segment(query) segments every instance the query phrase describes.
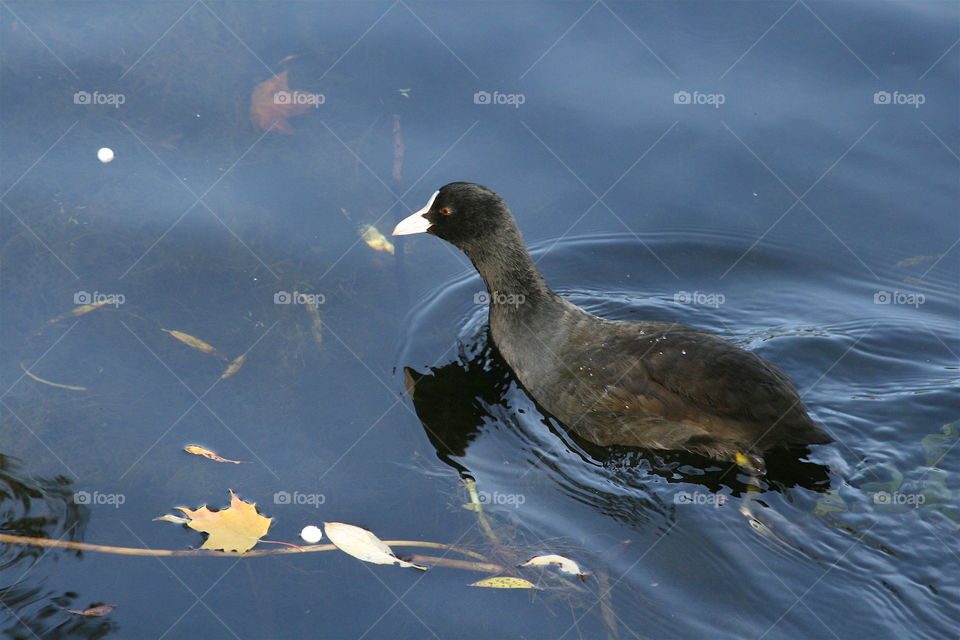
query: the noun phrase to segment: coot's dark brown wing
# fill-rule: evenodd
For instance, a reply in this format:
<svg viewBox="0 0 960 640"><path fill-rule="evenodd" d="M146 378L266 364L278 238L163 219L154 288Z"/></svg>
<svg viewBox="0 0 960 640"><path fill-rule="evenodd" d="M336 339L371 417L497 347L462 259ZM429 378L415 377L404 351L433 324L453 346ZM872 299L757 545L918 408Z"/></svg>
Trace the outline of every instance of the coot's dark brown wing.
<svg viewBox="0 0 960 640"><path fill-rule="evenodd" d="M832 439L809 418L789 378L776 366L709 333L682 326L662 324L630 325L609 323L619 330L605 332L602 345L586 345L576 360L588 363L580 374L570 376L568 389L578 397L583 416L573 428L589 439L608 444L633 444L647 447L704 450L703 443L712 439L713 457L729 458L721 451L763 450L779 445L827 443ZM577 408L566 403L569 411Z"/></svg>

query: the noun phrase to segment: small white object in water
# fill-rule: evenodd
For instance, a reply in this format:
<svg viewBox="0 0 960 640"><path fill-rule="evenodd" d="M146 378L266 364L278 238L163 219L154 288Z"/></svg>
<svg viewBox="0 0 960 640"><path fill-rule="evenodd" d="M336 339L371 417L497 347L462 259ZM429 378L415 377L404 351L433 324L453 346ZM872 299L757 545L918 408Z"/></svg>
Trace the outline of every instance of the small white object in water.
<svg viewBox="0 0 960 640"><path fill-rule="evenodd" d="M107 163L111 162L114 158L114 152L110 148L104 147L98 150L97 155L98 159L103 163Z"/></svg>
<svg viewBox="0 0 960 640"><path fill-rule="evenodd" d="M323 538L323 532L318 526L308 525L302 529L300 536L306 543L314 544Z"/></svg>

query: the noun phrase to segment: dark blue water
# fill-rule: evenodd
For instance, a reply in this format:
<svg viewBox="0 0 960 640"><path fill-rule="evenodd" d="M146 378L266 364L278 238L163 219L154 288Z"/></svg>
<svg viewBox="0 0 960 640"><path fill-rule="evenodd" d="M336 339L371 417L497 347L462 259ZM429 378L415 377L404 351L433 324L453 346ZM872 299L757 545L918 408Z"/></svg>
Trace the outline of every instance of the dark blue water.
<svg viewBox="0 0 960 640"><path fill-rule="evenodd" d="M424 572L364 564L339 552L238 559L133 556L4 545L0 568L0 615L6 637L416 638L957 637L960 614L960 427L958 420L960 53L957 3L576 3L114 3L2 3L0 289L0 483L1 533L137 548L188 549L201 545L200 533L153 519L180 507L226 507L230 488L274 519L268 539L295 542L303 525L340 520L369 528L384 539L456 543L507 566L541 553L564 553L592 573L583 583L543 569L524 573L542 592L469 588L485 574L440 567ZM812 415L838 440L803 458L772 459L754 510L762 531L741 516L746 479L708 460L674 453L598 449L571 437L521 390L487 337L481 283L463 256L434 237L408 238L393 255L364 245L357 228L370 223L383 232L452 179L484 183L507 198L550 286L594 313L612 318L670 320L710 330L777 363L793 378ZM258 84L285 70L292 90L323 96L322 104L289 120L290 133L266 132L250 122L250 96ZM203 338L229 359L248 354L241 371L221 381L226 362L174 341L164 328ZM51 323L97 293L123 302ZM315 295L322 328L302 305L276 303L293 291ZM244 464L215 463L181 451L197 443ZM464 478L475 480L489 531L471 509ZM65 611L116 603L107 617L87 619ZM86 390L59 389L25 377L22 366L43 379ZM441 555L436 549L396 548L399 554ZM116 152L110 164L96 160L101 146Z"/></svg>

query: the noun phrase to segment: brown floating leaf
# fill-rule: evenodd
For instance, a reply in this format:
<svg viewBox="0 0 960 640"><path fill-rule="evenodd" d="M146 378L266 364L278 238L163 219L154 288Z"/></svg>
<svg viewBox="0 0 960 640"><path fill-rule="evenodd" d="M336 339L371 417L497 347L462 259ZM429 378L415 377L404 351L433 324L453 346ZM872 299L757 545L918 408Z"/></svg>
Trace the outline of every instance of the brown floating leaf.
<svg viewBox="0 0 960 640"><path fill-rule="evenodd" d="M113 299L101 301L76 307L69 311L57 316L49 321L49 323L56 323L71 317L78 317L95 310L105 305L114 303Z"/></svg>
<svg viewBox="0 0 960 640"><path fill-rule="evenodd" d="M361 237L368 246L378 251L386 251L392 255L395 251L394 245L374 226L367 224L362 224L359 229Z"/></svg>
<svg viewBox="0 0 960 640"><path fill-rule="evenodd" d="M66 609L67 612L79 615L94 617L98 617L106 615L116 608L117 605L111 604L103 604L83 610Z"/></svg>
<svg viewBox="0 0 960 640"><path fill-rule="evenodd" d="M512 588L535 589L541 589L525 579L508 576L498 576L481 580L468 586L495 588L502 589Z"/></svg>
<svg viewBox="0 0 960 640"><path fill-rule="evenodd" d="M197 445L188 445L183 450L187 452L196 455L202 456L218 462L223 462L241 464L241 461L231 460L223 458L211 451Z"/></svg>
<svg viewBox="0 0 960 640"><path fill-rule="evenodd" d="M329 539L337 548L354 557L367 562L378 564L398 564L402 567L411 567L427 571L426 567L402 560L395 556L389 546L368 530L349 524L333 522L325 522L324 531Z"/></svg>
<svg viewBox="0 0 960 640"><path fill-rule="evenodd" d="M37 376L28 370L23 363L19 363L21 368L27 376L36 381L53 387L77 391L87 391L86 387L61 384L52 382L41 378Z"/></svg>
<svg viewBox="0 0 960 640"><path fill-rule="evenodd" d="M186 333L174 330L160 329L179 341L201 352L226 360L228 359L219 352L216 348L202 340Z"/></svg>
<svg viewBox="0 0 960 640"><path fill-rule="evenodd" d="M298 91L290 92L288 86L288 70L257 85L252 93L250 111L252 120L255 126L263 130L269 130L286 134L294 133L286 119L306 112L311 106L311 101L300 99L301 94L308 95Z"/></svg>
<svg viewBox="0 0 960 640"><path fill-rule="evenodd" d="M232 376L240 370L244 363L246 358L246 354L242 354L230 362L230 363L221 376L221 379L226 379Z"/></svg>
<svg viewBox="0 0 960 640"><path fill-rule="evenodd" d="M231 489L231 504L229 508L215 512L210 510L206 505L196 510L181 507L177 507L190 518L189 527L209 534L208 538L200 548L204 549L243 552L253 547L267 532L273 519L258 514L254 503L241 501Z"/></svg>

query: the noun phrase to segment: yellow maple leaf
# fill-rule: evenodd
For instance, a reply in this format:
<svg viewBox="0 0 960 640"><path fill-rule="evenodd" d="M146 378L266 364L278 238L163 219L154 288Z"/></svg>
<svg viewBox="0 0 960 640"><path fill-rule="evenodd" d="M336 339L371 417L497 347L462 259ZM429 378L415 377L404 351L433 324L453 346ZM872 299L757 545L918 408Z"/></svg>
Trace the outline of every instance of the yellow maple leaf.
<svg viewBox="0 0 960 640"><path fill-rule="evenodd" d="M253 547L267 532L273 519L266 517L257 512L255 503L248 503L238 498L234 492L230 489L231 499L230 507L219 511L212 511L205 505L199 509L193 510L183 507L177 507L190 518L188 526L195 530L208 533L208 538L200 548L204 549L230 551L243 553Z"/></svg>

